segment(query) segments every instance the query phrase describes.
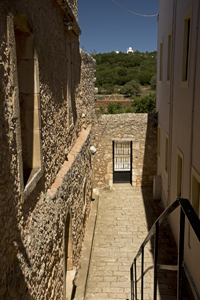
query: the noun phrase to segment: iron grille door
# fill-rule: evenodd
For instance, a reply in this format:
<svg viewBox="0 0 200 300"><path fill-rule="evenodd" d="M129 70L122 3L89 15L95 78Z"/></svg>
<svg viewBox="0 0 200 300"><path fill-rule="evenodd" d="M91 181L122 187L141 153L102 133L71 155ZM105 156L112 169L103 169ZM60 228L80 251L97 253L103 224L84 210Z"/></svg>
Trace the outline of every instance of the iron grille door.
<svg viewBox="0 0 200 300"><path fill-rule="evenodd" d="M132 179L132 142L122 142L114 141L113 144L113 182L116 183L123 183L127 182L131 183Z"/></svg>

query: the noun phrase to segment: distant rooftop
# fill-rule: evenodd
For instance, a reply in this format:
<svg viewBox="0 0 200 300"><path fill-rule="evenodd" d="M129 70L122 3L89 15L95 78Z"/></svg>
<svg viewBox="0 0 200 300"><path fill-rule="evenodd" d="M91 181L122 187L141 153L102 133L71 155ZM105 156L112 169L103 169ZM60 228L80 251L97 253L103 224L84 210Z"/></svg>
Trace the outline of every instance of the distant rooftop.
<svg viewBox="0 0 200 300"><path fill-rule="evenodd" d="M127 53L133 53L134 52L132 48L133 47L129 47L128 49L127 47Z"/></svg>

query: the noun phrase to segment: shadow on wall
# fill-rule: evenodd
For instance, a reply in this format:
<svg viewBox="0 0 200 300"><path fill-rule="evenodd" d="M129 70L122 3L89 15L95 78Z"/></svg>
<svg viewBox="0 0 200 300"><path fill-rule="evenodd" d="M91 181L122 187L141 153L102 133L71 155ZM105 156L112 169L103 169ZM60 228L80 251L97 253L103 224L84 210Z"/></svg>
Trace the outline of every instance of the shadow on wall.
<svg viewBox="0 0 200 300"><path fill-rule="evenodd" d="M29 223L34 212L38 210L39 202L42 197L41 193L46 191L54 181L57 172L64 159L64 147L73 145L82 125L81 120L77 121L77 128L72 129L70 135L66 125L69 112L69 104L71 100L71 113L75 124L77 117L77 107L79 110L79 104L75 102L75 92L80 82L81 72L81 59L79 51L79 38L68 31L64 30L62 10L56 1L46 1L44 6L37 9L37 3L33 5L28 0L27 5L23 6L21 1L12 6L11 13L9 13L9 6L5 0L2 16L0 34L2 41L1 49L2 61L8 62L8 69L4 71L4 65L0 64L0 117L0 233L0 242L1 246L0 257L1 261L0 276L0 300L15 299L37 299L35 281L39 287L43 285L39 283L45 278L39 278L42 270L38 253L31 248L30 235L32 229L37 230L36 222ZM19 161L16 140L21 145L23 177L24 186L28 185L33 169L44 167L44 174L26 200L22 204L19 185L19 171L17 165ZM40 160L38 166L34 161L34 157L38 157L34 147L38 142L33 134L43 130L41 138L43 148L44 166ZM14 116L12 98L17 97L17 88L19 88L19 103L20 108L17 121ZM34 127L35 119L40 123L37 119L35 103L39 106L41 99L41 127L37 123L37 132ZM2 92L4 85L10 87L7 95ZM15 82L14 89L11 79L12 71ZM13 58L17 66L9 66ZM16 137L16 130L17 126L20 132L20 136ZM86 170L88 174L92 166L88 166ZM81 163L85 166L85 160L80 158ZM76 185L82 178L77 176ZM21 7L22 13L15 15ZM16 49L14 49L14 38L16 43ZM80 243L77 238L77 249ZM6 47L10 47L10 54ZM12 12L15 17L13 22ZM44 229L41 225L40 232ZM52 232L57 232L54 227ZM87 214L90 208L86 208ZM10 39L6 40L8 34ZM50 244L47 249L51 249Z"/></svg>
<svg viewBox="0 0 200 300"><path fill-rule="evenodd" d="M157 114L153 113L149 113L148 116L146 134L145 146L144 153L143 164L142 177L142 181L141 185L142 187L147 186L152 187L154 174L155 176L157 172Z"/></svg>
<svg viewBox="0 0 200 300"><path fill-rule="evenodd" d="M161 200L153 200L153 176L156 175L157 169L157 151L154 150L157 149L157 116L154 114L148 114L148 122L146 135L145 148L143 169L142 178L142 190L147 226L149 231L154 223L157 219L162 213L164 209ZM159 238L158 247L159 251L158 258L158 264L177 265L177 250L175 242L167 219L159 228ZM177 289L177 271L162 270L158 270L158 281L157 290L161 300L172 299L176 299ZM190 289L186 278L184 278L184 284L187 288L184 289L183 299L194 299ZM150 241L150 252L154 258L154 235ZM153 300L153 293L152 298Z"/></svg>
<svg viewBox="0 0 200 300"><path fill-rule="evenodd" d="M43 156L45 162L49 161L49 155L48 148L55 152L54 143L56 139L57 147L62 153L63 143L58 144L57 141L61 140L59 133L61 132L60 128L66 131L64 135L69 137L65 145L70 143L70 137L68 133L66 124L68 115L66 101L71 109L72 116L75 124L77 117L77 110L75 100L75 90L80 83L81 61L78 40L71 36L70 43L66 41L67 47L63 44L66 39L58 37L57 42L60 42L60 56L56 50L48 51L52 47L52 43L48 46L44 47L45 42L33 31L28 20L24 14L18 13L14 19L14 32L16 44L16 53L18 80L19 96L22 149L17 149L22 151L23 176L24 186L29 182L41 167L42 163L41 159L40 142L41 130L43 129L43 138L47 146L45 150L43 142ZM26 200L25 205L23 205L23 213L24 221L26 221L29 213L33 211L39 199L41 191L44 190L44 183L46 175L44 169L44 175L37 183L37 185ZM46 32L45 38L48 39L46 46L53 39L49 38L56 34L50 31L55 28L53 27ZM53 161L51 156L51 168L55 165L59 165L60 161ZM41 100L42 129L40 124L40 100ZM49 65L49 61L55 62ZM43 166L49 169L47 164ZM66 35L65 31L60 33ZM38 120L38 125L34 120ZM48 72L45 71L48 67ZM56 26L59 25L57 21Z"/></svg>
<svg viewBox="0 0 200 300"><path fill-rule="evenodd" d="M0 153L0 236L1 246L0 257L1 261L0 276L0 300L7 300L22 299L27 300L37 298L36 291L34 292L34 287L33 278L36 278L36 273L32 274L32 267L26 250L24 246L24 239L23 235L26 235L25 226L27 219L35 208L40 196L41 191L44 190L44 178L41 179L33 191L23 204L21 200L19 185L17 159L16 151L17 147L16 140L16 121L11 114L11 110L9 101L11 96L6 95L5 87L2 83L7 84L6 80L10 81L10 69L5 81L0 81L0 109L1 113L0 118ZM36 45L39 58L42 83L47 86L51 93L50 99L45 99L45 92L43 88L42 101L47 100L42 106L43 110L44 131L48 131L47 125L53 127L50 123L48 117L48 110L51 111L54 105L55 112L58 106L61 108L66 107L67 90L65 77L66 69L61 56L55 53L55 48L51 55L55 56L57 60L52 59L55 63L49 64L50 58L47 54L44 60L45 53L41 53L45 43L41 38L42 47L40 48L38 37L31 34L31 42L36 41ZM28 116L26 109L23 116L23 107L29 108L31 119L33 119L33 106L35 94L34 93L34 79L36 76L34 69L34 49L32 46L30 50L29 65L27 57L19 58L18 62L20 86L25 87L28 80L30 91L20 89L21 105L21 115L25 120ZM22 136L24 168L24 172L29 174L24 176L24 184L25 186L31 173L29 169L33 166L33 135L29 135L30 139L24 134L26 121L22 120L24 127L21 132ZM80 83L80 59L76 59L73 90ZM6 73L2 64L0 66L0 78L3 78ZM6 61L5 53L7 49L2 45L2 60ZM16 28L15 23L15 33L22 37L22 30ZM49 41L52 41L53 34L48 30ZM29 121L30 131L33 131L33 121ZM3 25L0 33L1 37L5 35ZM32 72L29 78L26 73L27 69ZM75 101L74 97L72 105L76 113ZM77 47L77 55L80 56L78 45ZM30 35L25 32L24 36L29 37ZM63 49L62 57L66 57ZM49 72L45 68L49 65ZM37 277L37 284L41 279ZM27 97L30 101L25 103ZM56 72L62 67L62 71ZM29 158L26 157L29 150ZM30 295L30 289L34 293ZM23 14L19 16L25 18ZM31 148L26 149L27 145ZM37 256L37 253L32 254ZM27 284L27 277L29 282Z"/></svg>
<svg viewBox="0 0 200 300"><path fill-rule="evenodd" d="M13 196L17 194L16 175L16 165L13 167L12 172L8 172L8 168L4 166L13 166L13 158L14 156L13 149L16 149L16 142L13 138L11 145L8 133L10 131L10 127L5 117L5 108L3 104L4 95L1 91L0 96L0 110L2 113L0 119L0 127L4 129L0 134L0 148L1 152L0 167L0 174L2 175L0 185L0 219L1 221L0 232L1 250L0 255L1 259L0 278L0 299L3 300L25 299L27 300L31 298L22 270L22 264L26 265L29 270L30 266L30 262L23 244L19 227L20 214L19 210L20 204L18 198ZM0 89L2 88L0 82Z"/></svg>

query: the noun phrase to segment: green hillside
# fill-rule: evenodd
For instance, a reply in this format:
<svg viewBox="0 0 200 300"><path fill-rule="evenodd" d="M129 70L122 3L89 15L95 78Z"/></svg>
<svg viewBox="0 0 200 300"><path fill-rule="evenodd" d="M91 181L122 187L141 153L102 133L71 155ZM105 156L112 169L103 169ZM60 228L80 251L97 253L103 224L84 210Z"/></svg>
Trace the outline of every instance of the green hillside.
<svg viewBox="0 0 200 300"><path fill-rule="evenodd" d="M91 55L96 59L96 87L98 87L100 93L104 94L121 93L127 95L140 95L141 91L140 87L146 85L151 85L154 90L156 89L156 82L157 60L157 51L142 53L137 51L134 53L130 53L128 54L120 52L121 53L110 52L112 53L95 54Z"/></svg>

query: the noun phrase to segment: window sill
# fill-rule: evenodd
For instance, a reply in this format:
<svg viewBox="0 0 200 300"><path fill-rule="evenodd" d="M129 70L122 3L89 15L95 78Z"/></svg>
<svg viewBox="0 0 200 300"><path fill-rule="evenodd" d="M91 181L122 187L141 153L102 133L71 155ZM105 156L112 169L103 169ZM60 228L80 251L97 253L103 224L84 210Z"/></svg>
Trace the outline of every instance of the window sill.
<svg viewBox="0 0 200 300"><path fill-rule="evenodd" d="M28 197L36 186L36 185L42 176L43 173L41 168L35 168L32 170L27 183L25 187L23 192L22 192L24 200Z"/></svg>
<svg viewBox="0 0 200 300"><path fill-rule="evenodd" d="M181 88L186 88L184 89L188 88L188 81L182 81L181 84Z"/></svg>

